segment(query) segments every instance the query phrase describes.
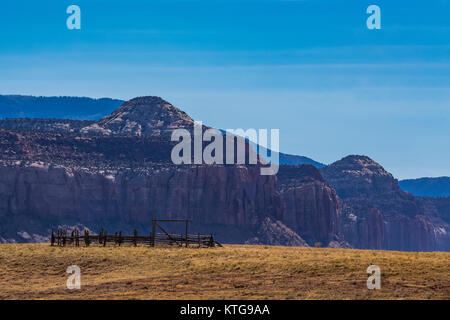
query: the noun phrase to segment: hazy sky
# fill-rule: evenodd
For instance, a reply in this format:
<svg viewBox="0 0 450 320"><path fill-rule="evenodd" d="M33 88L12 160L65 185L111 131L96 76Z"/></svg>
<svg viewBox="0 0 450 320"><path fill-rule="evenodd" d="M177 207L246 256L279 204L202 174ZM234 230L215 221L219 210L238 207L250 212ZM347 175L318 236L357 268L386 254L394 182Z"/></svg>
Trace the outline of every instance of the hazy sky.
<svg viewBox="0 0 450 320"><path fill-rule="evenodd" d="M199 1L147 0L99 1L93 0L15 1L1 0L0 8L0 94L62 95L118 98L123 99L146 95L158 95L186 111L195 119L218 128L280 128L280 151L308 156L323 163L331 163L349 154L365 154L379 162L398 178L450 175L450 0L412 1L316 0L220 0ZM375 3L381 7L381 30L368 30L366 26L366 7ZM68 30L66 26L66 9L71 3L81 7L81 30Z"/></svg>

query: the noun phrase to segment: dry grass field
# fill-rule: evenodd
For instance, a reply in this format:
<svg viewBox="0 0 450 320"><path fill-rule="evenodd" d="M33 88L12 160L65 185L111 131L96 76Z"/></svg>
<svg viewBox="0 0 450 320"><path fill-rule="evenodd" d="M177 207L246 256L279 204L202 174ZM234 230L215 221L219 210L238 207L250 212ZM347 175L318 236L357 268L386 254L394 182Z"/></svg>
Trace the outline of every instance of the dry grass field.
<svg viewBox="0 0 450 320"><path fill-rule="evenodd" d="M51 247L47 244L0 244L0 299L450 299L450 253L425 253L338 249L227 245L222 248L199 249L192 248L106 247ZM378 265L382 271L381 290L368 290L366 286L366 268L372 264ZM66 268L70 265L78 265L81 269L82 290L67 290L66 285L67 275Z"/></svg>

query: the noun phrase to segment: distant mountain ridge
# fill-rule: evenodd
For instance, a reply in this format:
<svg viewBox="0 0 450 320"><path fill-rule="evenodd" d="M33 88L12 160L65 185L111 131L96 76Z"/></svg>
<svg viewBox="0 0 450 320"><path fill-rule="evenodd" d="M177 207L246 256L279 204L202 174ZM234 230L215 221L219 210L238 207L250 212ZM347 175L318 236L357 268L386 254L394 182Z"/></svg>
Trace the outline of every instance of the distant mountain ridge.
<svg viewBox="0 0 450 320"><path fill-rule="evenodd" d="M83 120L96 120L115 110L123 104L123 100L107 98L94 99L86 97L70 97L66 96L56 97L52 97L16 95L0 95L0 119L11 118L43 118Z"/></svg>
<svg viewBox="0 0 450 320"><path fill-rule="evenodd" d="M14 130L80 134L97 135L134 135L151 136L170 133L174 128L192 128L194 120L189 117L186 113L159 97L137 97L126 102L122 100L108 98L96 99L81 97L41 97L18 95L0 95L0 128ZM287 154L279 152L279 165L297 165L310 164L319 169L326 165L304 156Z"/></svg>
<svg viewBox="0 0 450 320"><path fill-rule="evenodd" d="M442 177L430 178L426 177L424 178L412 179L400 180L399 185L401 189L410 193L415 196L428 197L450 197L450 177Z"/></svg>
<svg viewBox="0 0 450 320"><path fill-rule="evenodd" d="M294 166L301 165L311 165L318 169L325 167L326 165L304 156L295 155L279 152L279 156L278 163L280 165L290 165ZM272 151L254 143L250 142L253 147L257 149L258 154L264 157L265 154L268 154L270 156ZM226 132L222 130L223 134ZM275 159L271 159L275 161Z"/></svg>
<svg viewBox="0 0 450 320"><path fill-rule="evenodd" d="M303 156L281 153L279 154L280 160L280 164L283 165L305 165L309 164L312 165L318 169L325 167L326 165L322 163L316 161L310 158Z"/></svg>

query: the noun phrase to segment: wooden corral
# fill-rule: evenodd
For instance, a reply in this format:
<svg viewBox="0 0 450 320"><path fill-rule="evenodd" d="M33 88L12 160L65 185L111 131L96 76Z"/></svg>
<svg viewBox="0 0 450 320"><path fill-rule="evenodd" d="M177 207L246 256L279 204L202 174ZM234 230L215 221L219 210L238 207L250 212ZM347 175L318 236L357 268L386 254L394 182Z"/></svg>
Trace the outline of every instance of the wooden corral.
<svg viewBox="0 0 450 320"><path fill-rule="evenodd" d="M134 230L133 235L123 235L121 231L110 234L105 230L102 229L99 234L91 234L85 229L81 235L79 229L74 229L69 233L67 229L58 229L56 235L52 229L51 238L51 246L65 246L69 245L80 246L81 242L87 247L92 244L96 244L101 246L105 246L109 243L118 246L125 244L130 244L136 246L142 244L153 247L156 245L168 245L172 246L176 245L180 246L213 247L222 246L219 242L215 240L212 234L208 235L204 235L199 233L195 235L188 233L188 228L189 220L161 220L153 219L152 232L147 236L138 234L137 230ZM185 235L168 233L158 222L184 222L186 225L186 231ZM157 233L158 228L163 233Z"/></svg>

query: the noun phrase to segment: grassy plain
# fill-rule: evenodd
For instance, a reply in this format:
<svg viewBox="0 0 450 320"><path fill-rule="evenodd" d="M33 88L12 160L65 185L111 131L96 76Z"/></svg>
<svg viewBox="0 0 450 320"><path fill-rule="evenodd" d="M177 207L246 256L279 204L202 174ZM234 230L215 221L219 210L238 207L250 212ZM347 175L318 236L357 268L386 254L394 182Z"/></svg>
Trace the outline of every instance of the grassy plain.
<svg viewBox="0 0 450 320"><path fill-rule="evenodd" d="M177 248L122 247L51 247L47 244L0 244L0 299L450 299L450 253L424 253L320 248L226 245L222 248ZM368 290L366 286L366 269L371 263L381 267L381 290ZM66 283L68 276L66 270L69 265L78 265L81 269L81 290L67 290Z"/></svg>

